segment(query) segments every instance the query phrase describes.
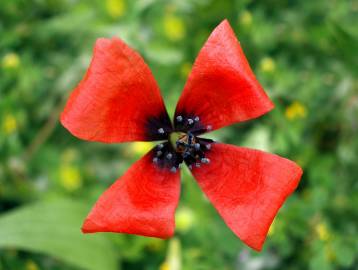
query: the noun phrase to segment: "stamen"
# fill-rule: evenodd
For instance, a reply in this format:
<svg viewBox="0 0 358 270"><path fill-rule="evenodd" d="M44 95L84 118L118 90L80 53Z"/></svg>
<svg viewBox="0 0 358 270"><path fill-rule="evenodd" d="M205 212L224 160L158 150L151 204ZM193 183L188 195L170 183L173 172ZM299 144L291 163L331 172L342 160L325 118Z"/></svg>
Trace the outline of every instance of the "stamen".
<svg viewBox="0 0 358 270"><path fill-rule="evenodd" d="M159 134L164 134L165 132L163 128L159 128L158 131Z"/></svg>
<svg viewBox="0 0 358 270"><path fill-rule="evenodd" d="M197 116L194 118L195 122L197 122L201 119Z"/></svg>
<svg viewBox="0 0 358 270"><path fill-rule="evenodd" d="M154 157L152 161L154 162L152 163L158 163L158 158L156 157L155 158Z"/></svg>
<svg viewBox="0 0 358 270"><path fill-rule="evenodd" d="M162 144L158 144L157 148L158 146L158 149L162 149L164 146L164 144L160 143Z"/></svg>
<svg viewBox="0 0 358 270"><path fill-rule="evenodd" d="M188 144L191 145L193 144L194 135L189 132L188 135Z"/></svg>
<svg viewBox="0 0 358 270"><path fill-rule="evenodd" d="M161 154L158 161L159 165L163 165L164 166L173 172L177 171L183 166L184 162L185 162L191 171L194 167L199 168L211 162L210 159L205 156L206 151L210 149L214 140L197 137L189 128L189 122L192 126L196 125L196 121L200 121L198 116L193 116L193 118L182 118L182 126L189 129L184 133L183 131L175 133L176 137L171 137L171 145L167 145L165 142L163 148L157 147L157 153L159 148ZM209 130L211 127L209 124Z"/></svg>
<svg viewBox="0 0 358 270"><path fill-rule="evenodd" d="M176 117L176 119L178 122L182 122L183 118L183 117L179 115L179 116Z"/></svg>
<svg viewBox="0 0 358 270"><path fill-rule="evenodd" d="M187 120L189 125L192 125L194 122L194 120L189 118L188 120Z"/></svg>
<svg viewBox="0 0 358 270"><path fill-rule="evenodd" d="M157 153L157 156L161 156L162 155L162 151L157 151L156 155Z"/></svg>
<svg viewBox="0 0 358 270"><path fill-rule="evenodd" d="M207 158L202 158L201 161L202 163L206 164L210 163L210 160Z"/></svg>
<svg viewBox="0 0 358 270"><path fill-rule="evenodd" d="M170 170L172 173L176 173L177 169L177 168L173 166Z"/></svg>
<svg viewBox="0 0 358 270"><path fill-rule="evenodd" d="M200 144L199 143L195 143L194 146L196 150L200 150Z"/></svg>

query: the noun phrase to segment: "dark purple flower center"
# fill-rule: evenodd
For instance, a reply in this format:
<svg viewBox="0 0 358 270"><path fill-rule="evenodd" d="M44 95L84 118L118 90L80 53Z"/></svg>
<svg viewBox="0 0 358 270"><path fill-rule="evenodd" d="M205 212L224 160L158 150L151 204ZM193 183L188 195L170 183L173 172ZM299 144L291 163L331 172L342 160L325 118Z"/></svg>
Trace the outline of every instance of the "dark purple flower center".
<svg viewBox="0 0 358 270"><path fill-rule="evenodd" d="M159 127L157 130L158 134L163 135L167 134L168 136L166 141L157 145L154 150L153 163L154 163L163 168L167 168L174 173L181 167L184 161L191 170L194 166L199 167L203 164L207 164L211 161L205 157L205 152L209 151L214 140L197 137L197 135L201 134L207 131L211 130L211 126L204 126L202 125L198 116L192 116L194 117L178 115L175 119L174 123L175 127L174 131L169 131L164 127Z"/></svg>

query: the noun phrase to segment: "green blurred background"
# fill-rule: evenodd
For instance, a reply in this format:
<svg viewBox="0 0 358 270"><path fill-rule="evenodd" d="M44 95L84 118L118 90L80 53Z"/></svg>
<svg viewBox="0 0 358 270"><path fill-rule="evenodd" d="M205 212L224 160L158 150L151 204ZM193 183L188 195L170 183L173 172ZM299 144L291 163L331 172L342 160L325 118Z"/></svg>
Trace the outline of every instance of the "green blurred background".
<svg viewBox="0 0 358 270"><path fill-rule="evenodd" d="M89 269L98 270L127 269L164 270L245 269L253 270L268 269L358 269L358 242L357 229L358 190L357 186L358 164L358 93L357 74L358 2L341 0L294 1L284 0L252 1L246 0L228 1L194 0L159 1L149 0L130 1L122 0L89 1L69 0L0 0L0 269L10 270L67 269ZM69 93L80 80L89 64L95 39L99 37L119 36L143 55L159 83L171 115L196 55L209 34L224 18L228 19L238 36L249 61L258 78L276 105L275 110L258 119L228 127L213 133L211 137L224 142L261 149L282 155L298 162L304 168L304 175L296 192L289 198L272 225L263 252L257 253L244 246L227 227L205 198L188 172L184 170L181 201L177 213L175 238L167 241L130 235L99 234L83 236L79 230L83 219L100 194L134 162L152 146L146 143L108 145L77 140L59 124L58 116Z"/></svg>

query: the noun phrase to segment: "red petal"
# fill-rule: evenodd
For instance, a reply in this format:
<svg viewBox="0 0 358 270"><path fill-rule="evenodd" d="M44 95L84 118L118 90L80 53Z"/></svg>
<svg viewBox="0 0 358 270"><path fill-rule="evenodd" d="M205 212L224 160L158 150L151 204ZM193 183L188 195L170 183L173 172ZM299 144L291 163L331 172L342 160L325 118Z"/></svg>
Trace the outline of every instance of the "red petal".
<svg viewBox="0 0 358 270"><path fill-rule="evenodd" d="M284 202L288 195L292 193L298 185L302 172L301 168L293 162L287 159L257 150L216 143L212 145L212 149L205 154L210 160L210 164L201 166L201 168L193 168L193 174L202 189L224 220L229 228L243 241L248 245L257 251L261 250L269 228L277 212Z"/></svg>
<svg viewBox="0 0 358 270"><path fill-rule="evenodd" d="M173 173L168 170L159 168L152 163L153 152L151 151L145 156L130 167L128 171L107 190L101 196L87 217L81 230L85 233L102 232L113 232L133 234L163 238L169 237L173 235L175 226L174 219L174 214L178 203L180 192L180 172Z"/></svg>
<svg viewBox="0 0 358 270"><path fill-rule="evenodd" d="M271 110L274 106L255 77L251 69L236 37L227 20L224 20L212 33L201 50L194 64L192 71L186 84L177 106L175 116L199 116L203 126L211 125L214 130L231 124L235 122L239 122L255 118L264 114Z"/></svg>
<svg viewBox="0 0 358 270"><path fill-rule="evenodd" d="M72 93L61 116L61 122L72 134L82 139L109 143L140 140L145 141L149 140L162 139L162 135L158 134L158 128L170 129L170 122L158 87L149 68L139 54L129 47L121 40L116 38L108 39L101 38L97 40L94 50L94 55L90 66L84 78Z"/></svg>

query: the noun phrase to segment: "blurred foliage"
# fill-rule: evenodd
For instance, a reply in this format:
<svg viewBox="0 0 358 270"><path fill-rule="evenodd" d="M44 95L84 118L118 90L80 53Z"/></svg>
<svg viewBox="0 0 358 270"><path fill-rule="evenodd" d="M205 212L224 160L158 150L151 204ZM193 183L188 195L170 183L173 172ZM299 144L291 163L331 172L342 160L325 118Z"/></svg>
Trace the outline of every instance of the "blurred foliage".
<svg viewBox="0 0 358 270"><path fill-rule="evenodd" d="M34 251L47 253L68 263L87 269L99 270L104 269L112 270L116 268L117 258L118 256L109 240L105 238L105 234L90 235L86 236L78 232L78 228L82 222L81 217L86 214L87 208L83 204L76 202L64 200L58 200L54 202L37 203L3 215L0 221L0 247L12 246L20 248Z"/></svg>
<svg viewBox="0 0 358 270"><path fill-rule="evenodd" d="M357 176L358 172L358 91L357 74L358 2L346 0L289 1L285 0L252 1L248 0L215 1L211 0L164 1L144 0L133 1L119 0L0 0L0 251L0 269L12 270L65 269L102 269L112 269L114 264L123 269L197 270L206 269L323 269L356 269L358 262L357 212L358 208ZM276 105L275 110L260 119L239 124L214 132L212 137L221 141L270 151L297 161L304 169L305 173L298 189L287 201L272 225L263 252L256 253L248 249L229 230L205 198L188 171L184 171L182 196L177 214L176 237L167 241L136 236L103 234L95 237L80 235L80 224L93 203L104 190L151 146L145 143L110 145L80 141L69 134L58 122L58 115L70 91L82 77L89 62L95 40L99 37L119 36L141 53L149 64L160 86L171 115L195 57L211 31L224 18L229 19L258 78Z"/></svg>

